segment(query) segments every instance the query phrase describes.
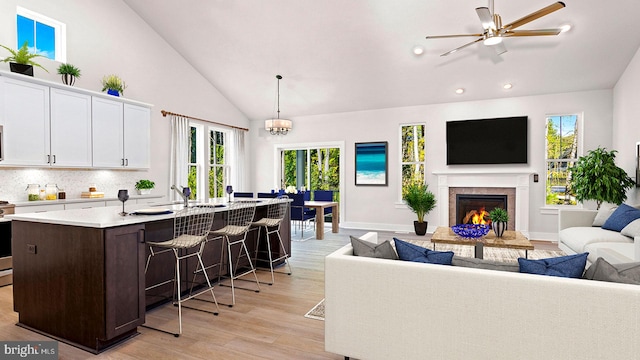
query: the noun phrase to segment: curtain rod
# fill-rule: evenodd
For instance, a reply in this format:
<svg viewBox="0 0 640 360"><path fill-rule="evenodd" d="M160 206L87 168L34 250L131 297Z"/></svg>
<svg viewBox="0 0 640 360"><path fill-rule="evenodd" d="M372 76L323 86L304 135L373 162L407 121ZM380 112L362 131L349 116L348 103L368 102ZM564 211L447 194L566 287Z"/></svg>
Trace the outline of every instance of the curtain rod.
<svg viewBox="0 0 640 360"><path fill-rule="evenodd" d="M249 129L226 124L213 121L194 117L186 115L171 112L163 110L160 110L164 118L168 115L180 116L183 117L195 120L205 121L206 122L227 127L241 130L245 131L249 131Z"/></svg>

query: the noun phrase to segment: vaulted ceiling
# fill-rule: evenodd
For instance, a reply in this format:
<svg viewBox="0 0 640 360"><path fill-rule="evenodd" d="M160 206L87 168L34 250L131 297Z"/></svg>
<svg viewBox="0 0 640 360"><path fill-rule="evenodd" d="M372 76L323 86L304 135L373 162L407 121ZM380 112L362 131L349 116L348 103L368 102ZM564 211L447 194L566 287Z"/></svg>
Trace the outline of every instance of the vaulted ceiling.
<svg viewBox="0 0 640 360"><path fill-rule="evenodd" d="M277 74L283 75L280 86L281 117L287 117L483 99L612 88L640 45L640 32L636 28L640 14L640 0L564 0L567 7L523 26L521 30L553 28L566 24L572 25L570 32L548 37L507 38L503 41L508 51L500 56L481 42L445 57L438 56L471 40L466 38L426 40L425 35L476 33L483 31L474 8L489 5L485 0L235 0L179 1L123 0L200 73L251 120L275 117ZM495 10L506 24L551 4L554 0L495 0ZM412 50L416 45L425 48L423 55L415 55ZM454 94L457 87L466 89L462 95ZM513 83L513 88L507 91L501 85Z"/></svg>

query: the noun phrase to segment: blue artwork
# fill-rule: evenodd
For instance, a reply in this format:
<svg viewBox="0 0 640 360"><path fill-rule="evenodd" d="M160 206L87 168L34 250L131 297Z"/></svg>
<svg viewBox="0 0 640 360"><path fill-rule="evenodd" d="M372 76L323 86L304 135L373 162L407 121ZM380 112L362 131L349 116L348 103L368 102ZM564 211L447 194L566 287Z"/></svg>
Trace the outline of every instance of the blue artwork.
<svg viewBox="0 0 640 360"><path fill-rule="evenodd" d="M373 142L371 143L355 143L355 185L376 185L387 186L387 142Z"/></svg>

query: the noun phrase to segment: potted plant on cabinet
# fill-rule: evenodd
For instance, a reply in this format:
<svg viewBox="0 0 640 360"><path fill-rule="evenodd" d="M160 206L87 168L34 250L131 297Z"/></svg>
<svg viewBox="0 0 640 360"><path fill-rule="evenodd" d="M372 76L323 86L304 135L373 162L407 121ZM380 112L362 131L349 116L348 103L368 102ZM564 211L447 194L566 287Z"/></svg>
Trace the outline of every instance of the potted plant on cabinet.
<svg viewBox="0 0 640 360"><path fill-rule="evenodd" d="M81 73L80 69L71 64L63 63L58 67L57 72L62 78L62 82L66 85L74 86L75 79L80 77Z"/></svg>
<svg viewBox="0 0 640 360"><path fill-rule="evenodd" d="M627 196L626 191L635 185L633 179L628 176L626 172L615 164L616 150L607 151L606 148L598 148L594 150L590 150L587 155L580 157L575 165L571 170L570 188L575 195L577 201L596 200L598 210L603 202L607 202L615 204L620 204L626 200Z"/></svg>
<svg viewBox="0 0 640 360"><path fill-rule="evenodd" d="M107 75L103 77L102 82L102 87L103 85L102 92L107 91L108 94L115 96L120 96L124 91L126 85L122 79L116 75Z"/></svg>
<svg viewBox="0 0 640 360"><path fill-rule="evenodd" d="M142 179L138 181L137 181L135 185L135 187L140 195L150 194L151 190L155 187L155 183L150 180Z"/></svg>
<svg viewBox="0 0 640 360"><path fill-rule="evenodd" d="M428 190L428 185L424 183L412 183L407 186L406 191L403 197L407 205L417 216L418 221L414 221L414 229L417 235L425 235L428 223L424 221L424 217L432 210L433 210L436 204L436 200L434 194Z"/></svg>
<svg viewBox="0 0 640 360"><path fill-rule="evenodd" d="M23 45L17 51L6 46L0 45L2 47L11 53L11 56L5 58L1 61L10 63L10 71L12 72L19 73L24 75L33 76L33 66L39 67L48 72L48 70L39 64L31 60L36 57L44 57L41 55L33 53L29 53L28 45L28 41L25 41Z"/></svg>
<svg viewBox="0 0 640 360"><path fill-rule="evenodd" d="M489 216L491 220L491 225L496 237L502 237L506 229L509 218L507 211L504 208L496 207L489 212Z"/></svg>

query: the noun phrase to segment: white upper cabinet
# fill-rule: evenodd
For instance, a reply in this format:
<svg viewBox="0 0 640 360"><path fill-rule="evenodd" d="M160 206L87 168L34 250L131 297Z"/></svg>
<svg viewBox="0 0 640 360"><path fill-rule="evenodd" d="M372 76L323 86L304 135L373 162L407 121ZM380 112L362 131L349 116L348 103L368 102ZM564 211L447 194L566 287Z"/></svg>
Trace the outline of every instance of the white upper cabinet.
<svg viewBox="0 0 640 360"><path fill-rule="evenodd" d="M49 110L49 87L4 77L0 77L0 123L3 127L4 159L0 164L4 165L31 166L47 166L50 147Z"/></svg>
<svg viewBox="0 0 640 360"><path fill-rule="evenodd" d="M93 97L92 102L93 150L93 164L95 167L114 168L121 168L125 165L123 151L124 146L123 123L123 103L112 100Z"/></svg>
<svg viewBox="0 0 640 360"><path fill-rule="evenodd" d="M50 113L51 149L49 159L51 165L61 167L91 167L92 163L91 110L91 96L84 94L59 89L51 88L50 93Z"/></svg>
<svg viewBox="0 0 640 360"><path fill-rule="evenodd" d="M124 148L125 166L133 168L150 168L150 108L129 104L124 104Z"/></svg>
<svg viewBox="0 0 640 360"><path fill-rule="evenodd" d="M20 75L0 71L0 124L3 128L3 140L4 160L0 161L0 166L22 166L82 168L147 169L150 165L150 105L130 100Z"/></svg>

